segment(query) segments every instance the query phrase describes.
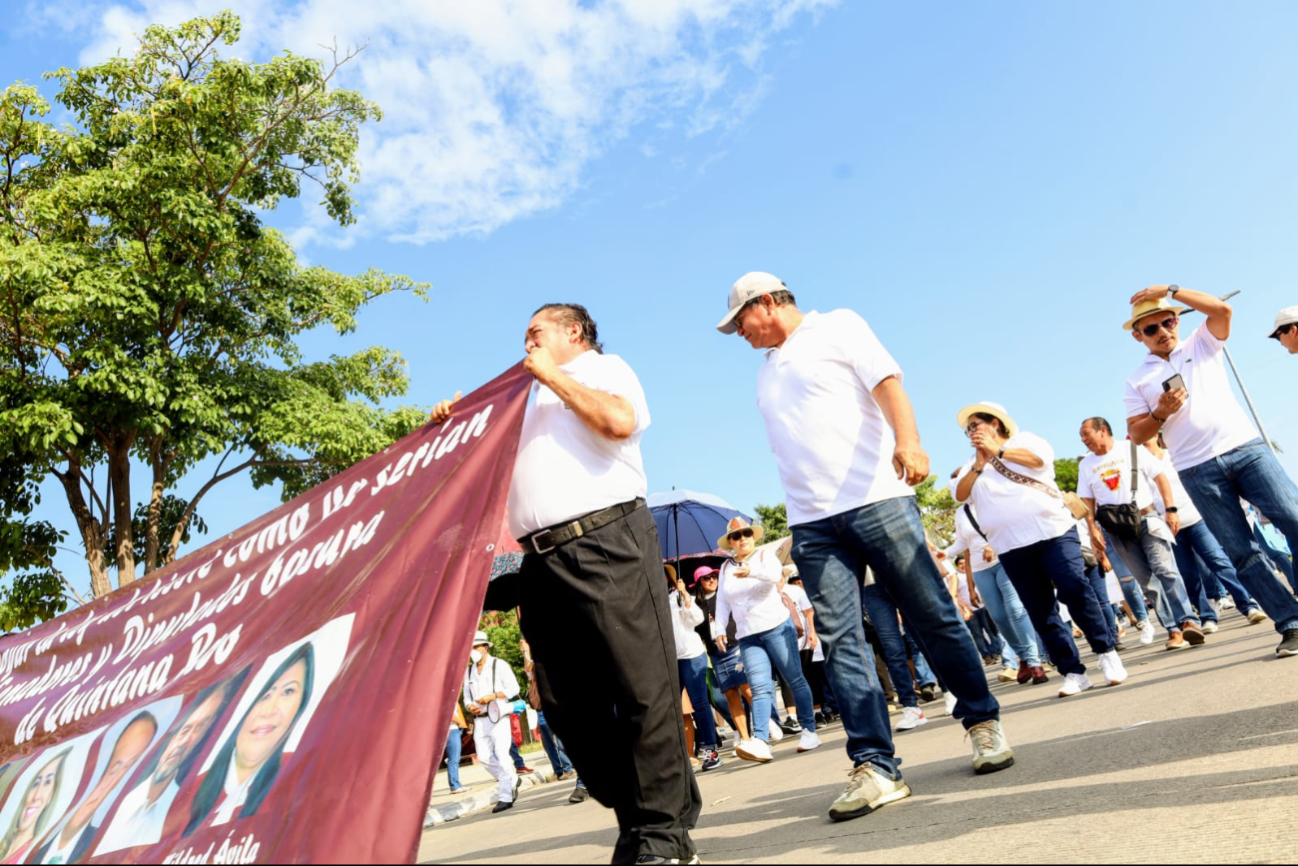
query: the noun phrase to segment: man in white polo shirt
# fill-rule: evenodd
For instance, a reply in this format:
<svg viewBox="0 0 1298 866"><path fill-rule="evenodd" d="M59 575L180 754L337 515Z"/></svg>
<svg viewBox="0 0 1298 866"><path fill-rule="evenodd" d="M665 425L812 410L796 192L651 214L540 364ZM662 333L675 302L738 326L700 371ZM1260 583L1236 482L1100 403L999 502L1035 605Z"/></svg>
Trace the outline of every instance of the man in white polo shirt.
<svg viewBox="0 0 1298 866"><path fill-rule="evenodd" d="M1271 617L1282 637L1276 652L1281 657L1298 656L1298 600L1275 579L1238 503L1242 496L1268 515L1293 548L1298 542L1298 489L1251 423L1232 392L1222 353L1231 329L1232 308L1215 296L1170 285L1155 285L1132 296L1132 315L1123 327L1149 351L1142 365L1127 379L1125 401L1129 436L1139 445L1161 432L1181 481L1210 529L1231 559L1241 583ZM1207 317L1183 343L1179 335L1179 314L1190 308Z"/></svg>
<svg viewBox="0 0 1298 866"><path fill-rule="evenodd" d="M730 290L727 314L717 327L724 334L738 334L766 356L758 375L758 402L785 489L793 556L817 614L818 633L825 645L827 673L840 708L854 766L846 789L828 810L834 821L857 817L911 793L898 771L887 705L863 629L861 589L867 566L913 628L930 662L959 701L954 716L963 722L973 744L975 772L986 773L1008 768L1014 759L999 724L999 705L991 695L978 653L929 553L913 488L927 477L929 468L899 367L861 317L851 310L802 314L784 283L770 274L757 272L742 276Z"/></svg>
<svg viewBox="0 0 1298 866"><path fill-rule="evenodd" d="M1087 520L1093 548L1104 550L1105 536L1099 526L1107 530L1119 555L1145 591L1153 594L1157 613L1169 636L1165 649L1172 650L1204 644L1205 638L1200 618L1194 612L1173 551L1180 520L1170 482L1158 461L1130 442L1116 443L1109 421L1098 416L1082 421L1079 436L1090 453L1079 462L1077 492L1093 513ZM1135 525L1108 517L1116 510L1133 508L1139 520ZM1156 492L1169 509L1165 518L1153 507Z"/></svg>
<svg viewBox="0 0 1298 866"><path fill-rule="evenodd" d="M644 503L647 488L639 442L651 419L642 387L629 365L617 356L603 354L595 323L581 304L547 304L534 314L525 333L525 369L537 378L526 412L508 502L510 527L525 553L514 587L522 630L532 650L535 679L549 724L562 741L591 797L614 810L621 828L612 863L688 862L697 854L689 833L700 814L701 800L686 750L675 648L655 523ZM449 419L455 402L446 400L433 410L433 422ZM492 602L489 607L512 608L514 600Z"/></svg>

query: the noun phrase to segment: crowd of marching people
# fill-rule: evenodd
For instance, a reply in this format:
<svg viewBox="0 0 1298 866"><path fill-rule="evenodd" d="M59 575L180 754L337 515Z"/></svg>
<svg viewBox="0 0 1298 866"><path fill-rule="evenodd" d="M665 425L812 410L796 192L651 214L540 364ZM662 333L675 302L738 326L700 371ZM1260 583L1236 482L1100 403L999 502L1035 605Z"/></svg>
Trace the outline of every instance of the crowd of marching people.
<svg viewBox="0 0 1298 866"><path fill-rule="evenodd" d="M642 390L626 362L602 352L590 314L579 305L546 305L528 323L525 366L537 378L510 495L511 524L526 554L520 573L493 582L486 609L517 609L535 659L527 671L549 723L546 748L572 746L555 770L582 776L578 790L615 810L621 830L613 862L692 862L701 802L694 776L731 761L771 763L771 742L794 735L799 753L819 749L825 725L841 724L851 765L846 786L827 811L833 821L857 818L910 795L893 739L942 711L959 720L972 746L975 774L1006 771L1016 760L988 679L1053 690L1063 699L1129 679L1121 652L1164 636L1167 652L1204 645L1232 609L1251 624L1274 623L1280 658L1298 656L1298 590L1289 558L1274 550L1259 526L1268 521L1293 547L1298 541L1298 490L1232 394L1222 355L1233 324L1230 306L1210 294L1162 284L1136 293L1124 328L1145 354L1126 384L1123 418L1080 417L1077 493L1062 491L1055 476L1056 446L1021 426L1008 408L991 400L969 403L954 414L971 454L948 479L956 508L954 540L940 548L925 531L913 489L931 474L899 366L864 320L852 310L802 313L786 284L768 273L749 273L732 286L720 332L738 335L765 356L757 376L757 401L784 488L791 535L786 552L763 542L763 529L736 517L716 544L728 555L720 568L661 564L656 528L646 514L638 441L650 421ZM461 695L475 721L478 757L500 783L497 811L510 808L519 790L499 723L501 706L521 691L507 665L492 665L486 635L478 634ZM1281 311L1269 336L1298 353L1298 307ZM1204 319L1186 334L1180 317L1191 310ZM433 421L450 418L454 402L437 406ZM597 697L584 685L594 679L605 686Z"/></svg>

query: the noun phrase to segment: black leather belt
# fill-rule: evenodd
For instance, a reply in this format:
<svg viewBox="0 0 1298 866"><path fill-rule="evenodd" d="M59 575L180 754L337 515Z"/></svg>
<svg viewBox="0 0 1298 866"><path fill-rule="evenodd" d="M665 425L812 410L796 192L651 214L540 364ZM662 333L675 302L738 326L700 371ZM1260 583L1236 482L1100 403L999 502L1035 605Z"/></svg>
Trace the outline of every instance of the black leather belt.
<svg viewBox="0 0 1298 866"><path fill-rule="evenodd" d="M583 516L574 521L548 528L529 536L517 540L526 554L546 554L558 547L632 513L645 506L645 499L637 499L619 504Z"/></svg>

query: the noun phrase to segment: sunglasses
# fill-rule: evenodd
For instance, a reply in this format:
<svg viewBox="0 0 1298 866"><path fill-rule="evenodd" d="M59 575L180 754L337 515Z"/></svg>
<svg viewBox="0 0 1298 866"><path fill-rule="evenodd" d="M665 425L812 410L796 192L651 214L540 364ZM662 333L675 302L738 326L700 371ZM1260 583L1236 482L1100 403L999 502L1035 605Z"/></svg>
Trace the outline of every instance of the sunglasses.
<svg viewBox="0 0 1298 866"><path fill-rule="evenodd" d="M1176 316L1172 316L1157 323L1147 325L1140 329L1145 336L1151 338L1157 335L1160 330L1165 330L1170 333L1174 331L1177 326L1178 320Z"/></svg>
<svg viewBox="0 0 1298 866"><path fill-rule="evenodd" d="M714 582L718 580L717 574L709 574L699 579L702 581L710 581Z"/></svg>
<svg viewBox="0 0 1298 866"><path fill-rule="evenodd" d="M1276 329L1275 335L1277 338L1280 336L1288 335L1295 326L1292 324L1287 324Z"/></svg>
<svg viewBox="0 0 1298 866"><path fill-rule="evenodd" d="M732 542L736 542L744 538L751 538L755 535L752 529L744 529L733 532L728 535L728 540Z"/></svg>

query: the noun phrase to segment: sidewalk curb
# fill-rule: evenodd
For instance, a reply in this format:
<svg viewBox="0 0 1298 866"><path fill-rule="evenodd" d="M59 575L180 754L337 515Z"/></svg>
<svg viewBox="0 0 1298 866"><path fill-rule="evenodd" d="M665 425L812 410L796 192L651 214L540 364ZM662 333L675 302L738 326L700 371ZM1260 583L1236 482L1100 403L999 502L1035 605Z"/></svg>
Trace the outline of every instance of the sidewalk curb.
<svg viewBox="0 0 1298 866"><path fill-rule="evenodd" d="M451 802L429 807L424 824L425 831L439 825L486 809L495 805L498 800L498 792L492 789ZM520 793L534 787L555 781L554 773L537 768L532 774L520 777Z"/></svg>

